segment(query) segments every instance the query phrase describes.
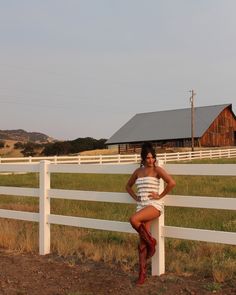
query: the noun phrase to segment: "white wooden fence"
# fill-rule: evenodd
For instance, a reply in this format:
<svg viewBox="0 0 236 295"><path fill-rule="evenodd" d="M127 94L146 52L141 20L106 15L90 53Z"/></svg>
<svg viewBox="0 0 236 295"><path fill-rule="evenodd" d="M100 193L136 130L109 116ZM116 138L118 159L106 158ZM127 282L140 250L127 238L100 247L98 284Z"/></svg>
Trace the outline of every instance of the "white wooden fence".
<svg viewBox="0 0 236 295"><path fill-rule="evenodd" d="M43 160L47 160L54 163L69 163L84 164L88 164L119 163L135 163L140 162L140 154L133 154L123 155L117 154L115 155L94 155L90 156L86 155L66 156L37 157L26 157L10 158L0 157L0 163L36 163ZM203 159L210 158L208 159L219 158L236 158L236 148L234 149L223 149L207 150L207 149L195 151L190 151L173 153L169 153L157 154L158 159L165 163L173 161L185 161L197 159Z"/></svg>
<svg viewBox="0 0 236 295"><path fill-rule="evenodd" d="M43 255L50 252L50 224L57 224L111 231L115 231L131 233L136 233L128 222L111 221L105 220L50 214L50 198L81 200L86 200L99 202L134 203L131 197L126 193L85 191L75 190L50 189L50 173L93 173L116 174L131 174L137 168L137 164L111 164L97 165L54 164L47 161L41 161L40 163L24 164L0 164L0 172L40 172L40 181L39 188L0 187L0 195L10 195L39 197L39 213L28 212L0 209L0 218L9 218L30 221L39 222L39 253ZM227 232L168 226L164 225L164 214L153 222L152 230L152 234L158 240L156 253L152 259L152 275L159 275L165 272L165 252L164 241L166 237L173 238L203 241L236 245L236 233L232 232ZM171 206L201 208L236 210L236 198L225 198L173 195L167 195L164 200L165 206ZM236 164L166 164L164 166L167 171L173 175L207 175L236 176ZM162 181L160 189L161 191L164 185Z"/></svg>

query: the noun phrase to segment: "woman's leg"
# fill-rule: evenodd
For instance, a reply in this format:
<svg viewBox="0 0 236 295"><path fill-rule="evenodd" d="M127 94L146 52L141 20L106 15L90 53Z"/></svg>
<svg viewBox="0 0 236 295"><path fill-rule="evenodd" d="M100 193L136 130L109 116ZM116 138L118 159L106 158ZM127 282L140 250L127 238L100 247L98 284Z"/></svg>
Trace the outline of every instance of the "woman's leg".
<svg viewBox="0 0 236 295"><path fill-rule="evenodd" d="M140 238L140 242L138 246L139 265L139 276L137 281L136 284L140 285L144 283L146 279L146 274L147 268L146 270L147 264L147 246L145 242L145 241Z"/></svg>
<svg viewBox="0 0 236 295"><path fill-rule="evenodd" d="M147 249L147 258L149 258L153 256L155 252L156 240L151 236L150 231L150 226L151 220L152 220L160 216L160 211L155 208L156 207L150 206L148 206L143 209L137 212L130 218L130 222L134 229L139 233L141 245L144 241L145 242Z"/></svg>
<svg viewBox="0 0 236 295"><path fill-rule="evenodd" d="M130 219L131 225L138 231L140 239L140 242L138 247L139 257L139 277L136 284L140 285L144 283L146 279L146 272L147 258L151 257L155 252L155 247L156 241L150 236L151 241L147 242L147 241L144 237L142 232L146 231L148 233L150 232L151 220L155 219L156 218L160 215L160 212L151 206L149 206L135 213ZM140 229L143 225L144 229Z"/></svg>
<svg viewBox="0 0 236 295"><path fill-rule="evenodd" d="M146 244L147 246L147 255L146 257L147 259L153 256L155 252L156 241L151 235L151 222L153 221L149 221L145 223L144 224L144 225L146 229L146 231L150 234L151 238L155 241L154 242L153 246L150 247L150 245Z"/></svg>
<svg viewBox="0 0 236 295"><path fill-rule="evenodd" d="M144 223L147 230L148 231L150 232L151 228L151 221L146 222ZM159 216L158 215L158 217L159 217Z"/></svg>
<svg viewBox="0 0 236 295"><path fill-rule="evenodd" d="M130 219L130 222L133 228L134 228L137 230L141 224L141 223L148 224L145 226L149 227L148 230L150 230L150 221L160 216L160 211L155 208L156 207L150 206L148 206L133 214Z"/></svg>

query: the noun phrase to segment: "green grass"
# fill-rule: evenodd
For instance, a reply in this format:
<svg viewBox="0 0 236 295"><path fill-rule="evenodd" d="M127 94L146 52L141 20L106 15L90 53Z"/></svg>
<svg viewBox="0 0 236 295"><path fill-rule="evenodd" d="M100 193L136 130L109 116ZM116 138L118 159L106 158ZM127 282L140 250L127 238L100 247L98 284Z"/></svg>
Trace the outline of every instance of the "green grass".
<svg viewBox="0 0 236 295"><path fill-rule="evenodd" d="M223 158L219 159L198 159L182 161L174 161L170 163L175 163L180 164L180 163L189 164L236 164L236 158ZM167 162L169 163L171 162Z"/></svg>
<svg viewBox="0 0 236 295"><path fill-rule="evenodd" d="M191 208L167 207L165 211L165 224L170 225L220 230L236 231L236 212L228 210L199 209ZM135 209L135 205L100 202L79 201L56 199L51 199L51 212L57 214L86 217L106 219L109 220L128 221L129 217ZM208 176L174 176L177 184L172 193L179 195L209 196L216 197L226 197L231 198L236 197L236 187L235 183L236 177ZM61 189L85 190L90 191L125 192L124 186L128 179L128 175L85 174L62 174L58 173L51 175L51 187ZM39 175L35 173L26 174L0 175L0 186L38 187L39 183ZM1 205L5 207L9 206L25 204L38 208L38 198L1 196ZM226 159L220 159L212 161L217 163Z"/></svg>
<svg viewBox="0 0 236 295"><path fill-rule="evenodd" d="M236 215L235 211L225 210L201 209L189 208L167 207L165 211L166 224L171 225L189 227L206 228L220 230L236 231ZM79 201L51 199L51 213L58 214L105 219L123 221L128 221L129 217L135 209L135 205L100 202ZM197 176L174 176L177 184L172 194L183 195L207 196L218 197L236 197L236 188L235 181L236 177ZM52 188L68 189L94 191L106 191L125 192L124 186L129 176L125 175L77 174L53 174L51 177L51 184ZM9 185L31 187L38 187L38 175L32 173L25 175L0 175L0 185ZM38 207L38 199L26 197L9 197L5 196L1 198L1 205L26 204Z"/></svg>
<svg viewBox="0 0 236 295"><path fill-rule="evenodd" d="M83 229L52 225L52 250L60 255L74 254L79 255L84 255L96 260L115 261L125 265L133 265L137 262L136 251L137 235L102 231L90 229ZM227 280L236 274L236 251L235 246L220 245L201 242L171 239L166 239L166 258L167 270L179 273L184 272L190 272L213 276L216 281ZM236 232L236 212L232 210L198 209L193 208L165 207L165 225L188 227ZM135 210L135 205L97 202L51 199L51 213L57 214L122 221L128 221L130 216ZM236 198L236 177L198 176L173 176L177 184L172 193L179 195L186 195L221 197ZM125 192L124 188L129 176L125 175L81 174L51 174L51 188L94 191ZM0 247L14 247L15 243L18 243L17 249L30 249L30 239L34 240L32 250L36 252L38 225L34 223L27 223L2 219L2 231L6 230L11 233L11 223L17 232L17 238L9 237L0 241ZM11 196L1 196L0 197L0 207L25 211L38 211L38 198ZM0 175L0 186L33 187L39 187L39 176L36 172L27 174ZM210 163L236 163L236 159L211 160ZM201 163L209 163L209 160L202 160ZM6 240L12 239L11 243Z"/></svg>

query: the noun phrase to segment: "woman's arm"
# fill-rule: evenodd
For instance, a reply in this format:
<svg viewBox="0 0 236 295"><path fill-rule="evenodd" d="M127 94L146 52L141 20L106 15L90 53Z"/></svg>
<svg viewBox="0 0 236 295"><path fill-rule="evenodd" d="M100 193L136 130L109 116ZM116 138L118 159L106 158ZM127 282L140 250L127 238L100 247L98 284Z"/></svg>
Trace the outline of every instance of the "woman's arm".
<svg viewBox="0 0 236 295"><path fill-rule="evenodd" d="M134 192L133 188L132 188L137 178L137 170L139 169L135 170L134 172L129 179L126 185L126 190L132 198L136 201L140 200L139 199L135 192Z"/></svg>
<svg viewBox="0 0 236 295"><path fill-rule="evenodd" d="M158 177L162 178L166 184L166 185L164 189L159 196L157 193L152 193L151 196L152 199L160 199L162 198L171 191L176 184L175 180L172 177L172 176L167 173L164 169L160 167L156 167L157 171Z"/></svg>

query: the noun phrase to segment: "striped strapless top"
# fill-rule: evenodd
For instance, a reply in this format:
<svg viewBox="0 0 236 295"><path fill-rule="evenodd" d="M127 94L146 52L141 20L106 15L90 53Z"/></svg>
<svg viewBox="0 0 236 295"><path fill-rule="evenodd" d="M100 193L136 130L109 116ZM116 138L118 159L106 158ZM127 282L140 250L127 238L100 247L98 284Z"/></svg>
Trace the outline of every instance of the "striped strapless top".
<svg viewBox="0 0 236 295"><path fill-rule="evenodd" d="M148 196L153 192L159 193L160 180L158 178L151 176L147 176L145 177L139 177L137 178L135 183L137 188L137 194L140 199L140 200L137 205L138 205L137 210L139 210L147 206L151 205L157 208L158 210L163 211L163 201L161 200L154 200L149 198Z"/></svg>

